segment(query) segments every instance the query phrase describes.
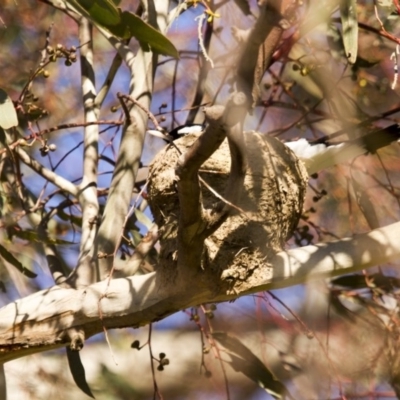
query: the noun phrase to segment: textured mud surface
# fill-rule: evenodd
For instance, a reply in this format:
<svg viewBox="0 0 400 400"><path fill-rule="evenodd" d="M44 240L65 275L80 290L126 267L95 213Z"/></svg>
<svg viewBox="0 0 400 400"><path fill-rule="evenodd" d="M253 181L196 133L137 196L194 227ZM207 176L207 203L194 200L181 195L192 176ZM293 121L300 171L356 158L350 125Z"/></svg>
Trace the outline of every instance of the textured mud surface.
<svg viewBox="0 0 400 400"><path fill-rule="evenodd" d="M245 212L235 211L205 242L203 266L220 272L223 278L238 281L247 280L252 275L259 273L265 274L270 267L268 262L272 255L279 251L296 226L302 211L307 182L307 174L304 167L289 149L276 139L253 132L248 132L245 136L247 144L248 166L243 192L238 207ZM150 180L148 189L150 206L161 233L161 249L160 264L170 268L177 260L176 242L179 211L179 203L175 180L175 167L179 153L172 145L158 154L150 169ZM227 140L200 169L200 175L215 191L223 196L230 168L230 156ZM204 209L213 209L220 200L202 184L202 201ZM181 152L186 152L197 136L191 135L174 142Z"/></svg>

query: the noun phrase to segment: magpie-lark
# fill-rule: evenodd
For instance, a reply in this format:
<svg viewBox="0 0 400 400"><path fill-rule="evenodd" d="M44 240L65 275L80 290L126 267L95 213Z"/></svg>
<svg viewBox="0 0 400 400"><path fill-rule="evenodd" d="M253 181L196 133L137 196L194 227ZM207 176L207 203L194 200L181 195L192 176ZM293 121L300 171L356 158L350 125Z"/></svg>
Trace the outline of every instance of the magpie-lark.
<svg viewBox="0 0 400 400"><path fill-rule="evenodd" d="M186 125L182 125L175 128L167 134L167 132L163 133L158 130L149 130L146 132L152 135L163 139L167 143L169 143L180 138L185 135L193 133L199 133L204 132L205 126L200 124L190 124Z"/></svg>
<svg viewBox="0 0 400 400"><path fill-rule="evenodd" d="M379 149L388 145L391 143L400 139L400 124L395 124L383 129L373 131L359 138L342 142L338 144L329 144L330 136L326 137L310 142L303 138L296 141L284 143L296 154L296 156L303 161L309 174L310 175L327 168L353 159L360 155L371 153L375 153Z"/></svg>
<svg viewBox="0 0 400 400"><path fill-rule="evenodd" d="M394 124L382 129L373 131L359 138L342 142L338 144L332 144L328 141L337 135L333 134L310 142L303 138L295 141L283 143L294 152L297 157L303 161L309 174L310 175L327 168L353 159L360 155L374 153L379 149L388 145L391 143L400 139L400 124ZM204 131L205 126L201 124L190 124L176 127L166 135L164 135L158 131L148 131L149 133L162 138L168 143L190 133L200 133Z"/></svg>

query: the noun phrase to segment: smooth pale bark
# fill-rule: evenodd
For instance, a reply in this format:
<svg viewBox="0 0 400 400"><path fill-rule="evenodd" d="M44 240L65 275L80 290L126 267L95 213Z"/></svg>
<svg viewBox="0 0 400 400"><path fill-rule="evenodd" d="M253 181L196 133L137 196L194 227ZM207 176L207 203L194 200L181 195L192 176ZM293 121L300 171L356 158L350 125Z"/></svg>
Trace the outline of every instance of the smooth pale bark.
<svg viewBox="0 0 400 400"><path fill-rule="evenodd" d="M400 247L397 239L400 235L400 221L388 226L366 233L334 242L308 246L278 253L273 261L273 268L259 268L253 279L240 286L241 292L233 290L216 293L210 290L212 280L224 279L230 272L225 271L222 277L214 276L206 270L191 281L167 282L156 272L145 275L100 282L79 290L56 287L41 291L7 305L0 310L0 363L26 355L72 344L77 341L84 340L106 328L138 327L163 318L177 311L203 303L231 300L240 296L269 289L285 287L315 279L334 276L361 270L375 265L393 261L400 257Z"/></svg>

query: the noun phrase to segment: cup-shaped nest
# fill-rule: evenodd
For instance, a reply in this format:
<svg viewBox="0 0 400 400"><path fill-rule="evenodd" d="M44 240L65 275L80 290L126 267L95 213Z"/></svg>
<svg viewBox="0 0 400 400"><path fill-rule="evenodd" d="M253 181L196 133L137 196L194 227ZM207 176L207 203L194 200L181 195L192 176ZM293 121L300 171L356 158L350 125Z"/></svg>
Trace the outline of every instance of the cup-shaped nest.
<svg viewBox="0 0 400 400"><path fill-rule="evenodd" d="M290 150L277 139L255 132L246 132L245 137L248 165L244 185L236 189L243 192L237 205L241 211L232 208L230 215L220 227L205 240L203 266L226 272L231 271L236 278L244 279L259 266L269 267L268 262L275 253L281 250L284 244L292 234L301 214L307 185L308 176L304 166ZM160 229L160 265L173 265L177 259L177 237L180 208L176 184L175 167L180 154L171 144L157 155L151 166L148 193L149 203L156 222ZM230 171L231 158L228 144L226 139L219 148L200 168L199 175L213 190L200 183L202 190L201 202L204 210L213 210L220 201L214 193L223 196ZM196 139L198 135L188 135L174 142L183 154Z"/></svg>

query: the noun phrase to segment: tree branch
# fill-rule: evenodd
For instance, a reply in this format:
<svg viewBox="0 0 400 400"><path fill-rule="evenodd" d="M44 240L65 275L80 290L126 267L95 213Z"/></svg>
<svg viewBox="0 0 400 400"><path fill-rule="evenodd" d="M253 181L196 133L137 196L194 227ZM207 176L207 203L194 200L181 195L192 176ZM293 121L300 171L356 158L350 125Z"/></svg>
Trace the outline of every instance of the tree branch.
<svg viewBox="0 0 400 400"><path fill-rule="evenodd" d="M74 281L74 285L85 286L98 280L98 276L96 276L96 268L92 265L93 255L93 245L96 237L99 208L97 192L98 150L99 128L97 124L85 125L84 136L83 171L83 177L80 187L79 202L82 209L82 232L80 244L80 252L77 266L80 270L79 279ZM95 78L93 60L93 48L92 27L90 23L87 19L82 17L79 22L79 40L81 44L80 53L82 82L81 83L84 109L85 123L89 122L98 122L99 108L95 102L96 96Z"/></svg>
<svg viewBox="0 0 400 400"><path fill-rule="evenodd" d="M223 117L225 108L221 106L214 106L206 109L206 118L208 125L204 133L194 143L189 150L181 155L176 166L177 185L180 208L178 238L178 269L184 268L185 270L189 264L192 270L196 270L200 265L201 257L207 224L202 207L200 186L198 172L200 167L215 151L221 144L226 136L226 130L223 123Z"/></svg>
<svg viewBox="0 0 400 400"><path fill-rule="evenodd" d="M237 68L235 89L222 113L215 119L208 118L208 122L214 122L184 155L180 157L176 170L180 209L178 236L178 270L189 267L192 271L201 265L204 239L216 230L225 220L233 208L228 203L236 204L240 198L242 190L247 167L243 126L248 111L259 95L258 85L265 70L264 61L272 58L273 51L277 48L283 29L279 26L282 16L275 6L269 3L262 6L262 11L254 28L250 34ZM222 202L205 216L202 209L198 171L202 163L217 149L224 139L227 134L231 157L231 169L224 197L228 202ZM281 8L281 1L276 2Z"/></svg>
<svg viewBox="0 0 400 400"><path fill-rule="evenodd" d="M53 184L62 190L70 194L75 197L77 197L79 193L78 187L66 179L45 167L37 161L30 156L25 150L18 146L14 150L19 157L22 162L49 182Z"/></svg>
<svg viewBox="0 0 400 400"><path fill-rule="evenodd" d="M142 276L137 276L112 280L107 288L107 282L99 282L79 290L56 287L41 291L7 305L0 310L0 362L4 362L27 355L67 345L71 340L69 332L80 331L86 339L106 329L142 326L165 317L177 311L203 303L228 301L247 294L304 283L310 280L331 277L358 271L376 265L390 262L400 258L400 247L397 239L400 235L400 222L366 233L334 242L308 246L278 253L272 260L273 268L260 266L247 281L236 280L226 271L220 276L204 270L182 285L178 285L174 282L167 283L162 278L159 271Z"/></svg>
<svg viewBox="0 0 400 400"><path fill-rule="evenodd" d="M111 270L114 261L112 256L115 252L122 232L126 214L131 200L134 185L139 166L147 124L147 114L139 107L129 104L129 123L125 124L123 128L120 147L110 187L109 194L94 246L94 258L99 254L105 255L98 261L98 279L104 279ZM138 100L144 109L149 109L150 105L153 86L154 66L154 55L150 52L146 52L141 49L135 55L127 45L113 37L105 29L100 29L101 33L109 40L127 66L131 75L129 90L129 96ZM79 267L70 278L74 281L78 279L81 272ZM150 20L155 17L150 9L148 11Z"/></svg>
<svg viewBox="0 0 400 400"><path fill-rule="evenodd" d="M285 0L266 1L261 8L260 15L245 44L244 49L239 62L237 73L237 90L246 94L252 101L253 105L257 102L260 93L259 84L266 70L270 65L270 61L279 44L283 31L281 23L283 19L282 13L286 7Z"/></svg>

